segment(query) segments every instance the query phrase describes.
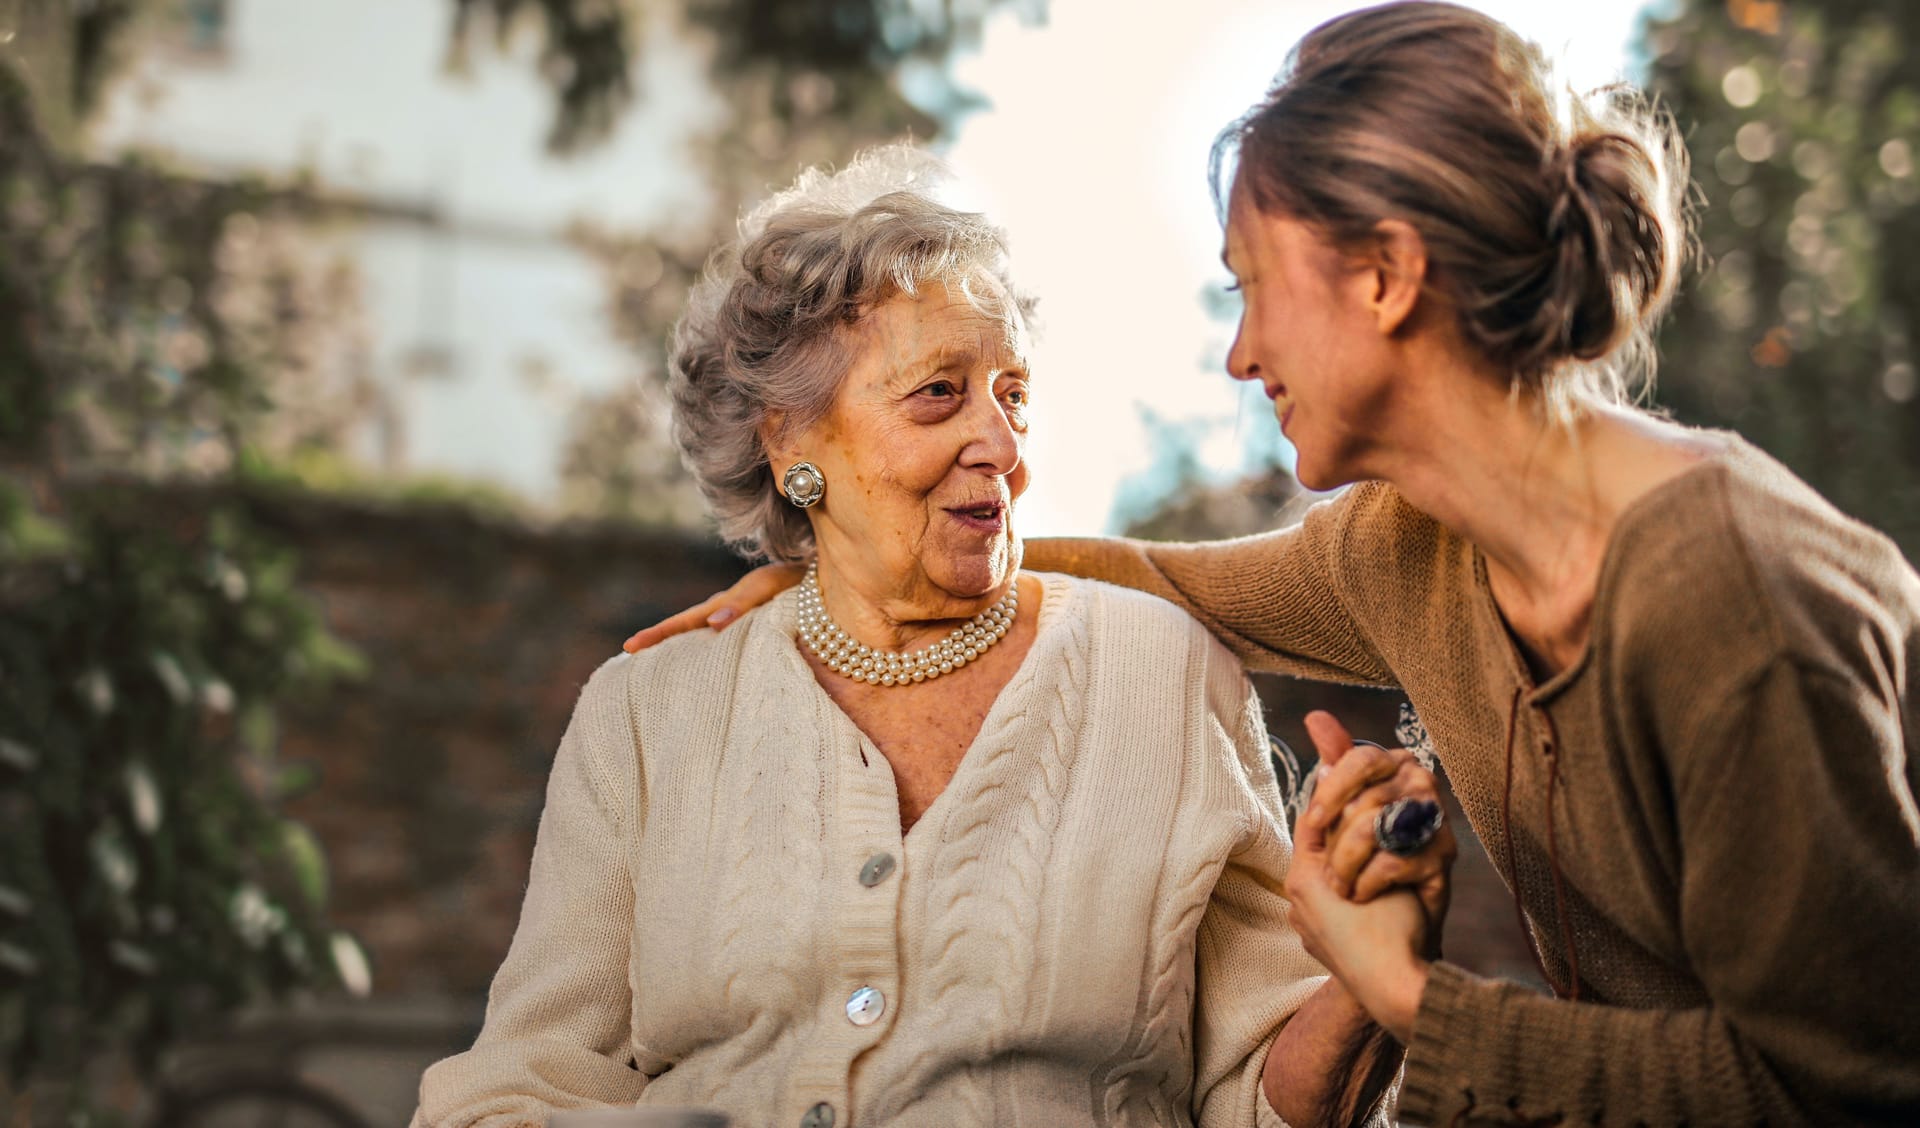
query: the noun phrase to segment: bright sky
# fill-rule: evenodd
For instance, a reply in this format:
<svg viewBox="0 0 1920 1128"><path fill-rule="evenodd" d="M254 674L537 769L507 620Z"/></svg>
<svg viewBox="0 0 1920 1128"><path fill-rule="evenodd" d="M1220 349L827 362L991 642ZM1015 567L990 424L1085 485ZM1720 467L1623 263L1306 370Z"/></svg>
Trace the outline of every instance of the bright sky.
<svg viewBox="0 0 1920 1128"><path fill-rule="evenodd" d="M1009 16L991 24L981 52L956 64L957 78L993 103L964 123L946 152L981 207L1009 230L1017 278L1039 296L1043 338L1036 347L1034 428L1028 456L1035 474L1017 523L1025 535L1107 532L1114 502L1127 479L1149 469L1154 458L1139 415L1142 406L1165 418L1207 421L1204 462L1221 477L1240 469L1249 443L1269 437L1275 426L1264 397L1225 378L1222 362L1232 328L1206 317L1202 291L1227 280L1218 260L1221 239L1204 173L1215 133L1260 97L1296 39L1326 18L1359 5L1328 0L1184 0L1177 5L1109 0L1053 0L1047 25L1027 28ZM1580 4L1485 0L1479 6L1559 55L1576 88L1595 87L1622 76L1642 5L1638 0L1590 0Z"/></svg>

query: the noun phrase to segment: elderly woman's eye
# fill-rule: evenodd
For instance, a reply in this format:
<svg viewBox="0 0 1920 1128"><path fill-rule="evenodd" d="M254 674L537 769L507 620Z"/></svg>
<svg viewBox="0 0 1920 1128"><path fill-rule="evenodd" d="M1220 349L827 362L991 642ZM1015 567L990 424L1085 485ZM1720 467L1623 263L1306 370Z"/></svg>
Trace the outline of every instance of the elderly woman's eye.
<svg viewBox="0 0 1920 1128"><path fill-rule="evenodd" d="M953 383L949 381L942 380L930 383L921 389L922 393L941 397L956 396L958 392Z"/></svg>

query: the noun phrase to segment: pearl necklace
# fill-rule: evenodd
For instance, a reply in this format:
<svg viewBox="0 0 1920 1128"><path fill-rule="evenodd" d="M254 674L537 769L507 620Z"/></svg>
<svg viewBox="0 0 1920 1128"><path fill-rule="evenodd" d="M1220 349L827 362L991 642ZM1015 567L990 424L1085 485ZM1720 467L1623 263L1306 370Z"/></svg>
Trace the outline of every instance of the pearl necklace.
<svg viewBox="0 0 1920 1128"><path fill-rule="evenodd" d="M800 588L799 633L807 645L832 671L865 683L886 686L915 684L956 671L977 658L1007 634L1014 621L1018 607L1017 583L1011 585L1002 600L952 631L947 637L915 653L896 653L869 648L844 632L825 611L817 581L817 566L810 566Z"/></svg>

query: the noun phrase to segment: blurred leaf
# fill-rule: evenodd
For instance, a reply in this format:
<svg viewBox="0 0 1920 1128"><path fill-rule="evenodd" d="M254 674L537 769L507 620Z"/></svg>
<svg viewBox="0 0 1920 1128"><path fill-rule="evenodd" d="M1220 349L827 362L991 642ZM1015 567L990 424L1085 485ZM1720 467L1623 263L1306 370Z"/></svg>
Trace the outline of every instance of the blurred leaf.
<svg viewBox="0 0 1920 1128"><path fill-rule="evenodd" d="M309 905L317 909L325 905L327 899L328 875L324 852L319 842L307 827L291 819L282 819L281 824L283 846L297 886Z"/></svg>
<svg viewBox="0 0 1920 1128"><path fill-rule="evenodd" d="M346 990L355 997L364 997L371 992L372 982L371 967L364 949L349 933L337 932L331 938L329 944L330 957L338 975Z"/></svg>

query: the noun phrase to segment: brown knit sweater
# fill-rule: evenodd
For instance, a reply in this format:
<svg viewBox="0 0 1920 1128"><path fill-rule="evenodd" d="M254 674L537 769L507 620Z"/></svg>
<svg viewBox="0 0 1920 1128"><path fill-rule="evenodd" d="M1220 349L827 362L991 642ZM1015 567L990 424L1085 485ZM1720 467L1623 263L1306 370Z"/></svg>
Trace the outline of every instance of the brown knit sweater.
<svg viewBox="0 0 1920 1128"><path fill-rule="evenodd" d="M1399 1111L1409 1121L1429 1123L1777 1124L1920 1123L1920 873L1920 579L1887 539L1843 516L1756 448L1728 435L1725 452L1651 492L1620 518L1600 573L1587 654L1548 682L1536 685L1494 605L1479 551L1377 482L1315 507L1301 524L1272 534L1202 545L1059 539L1029 544L1027 566L1100 578L1157 593L1187 608L1254 668L1338 681L1398 685L1411 697L1472 824L1525 909L1557 999L1436 963L1418 1014Z"/></svg>

